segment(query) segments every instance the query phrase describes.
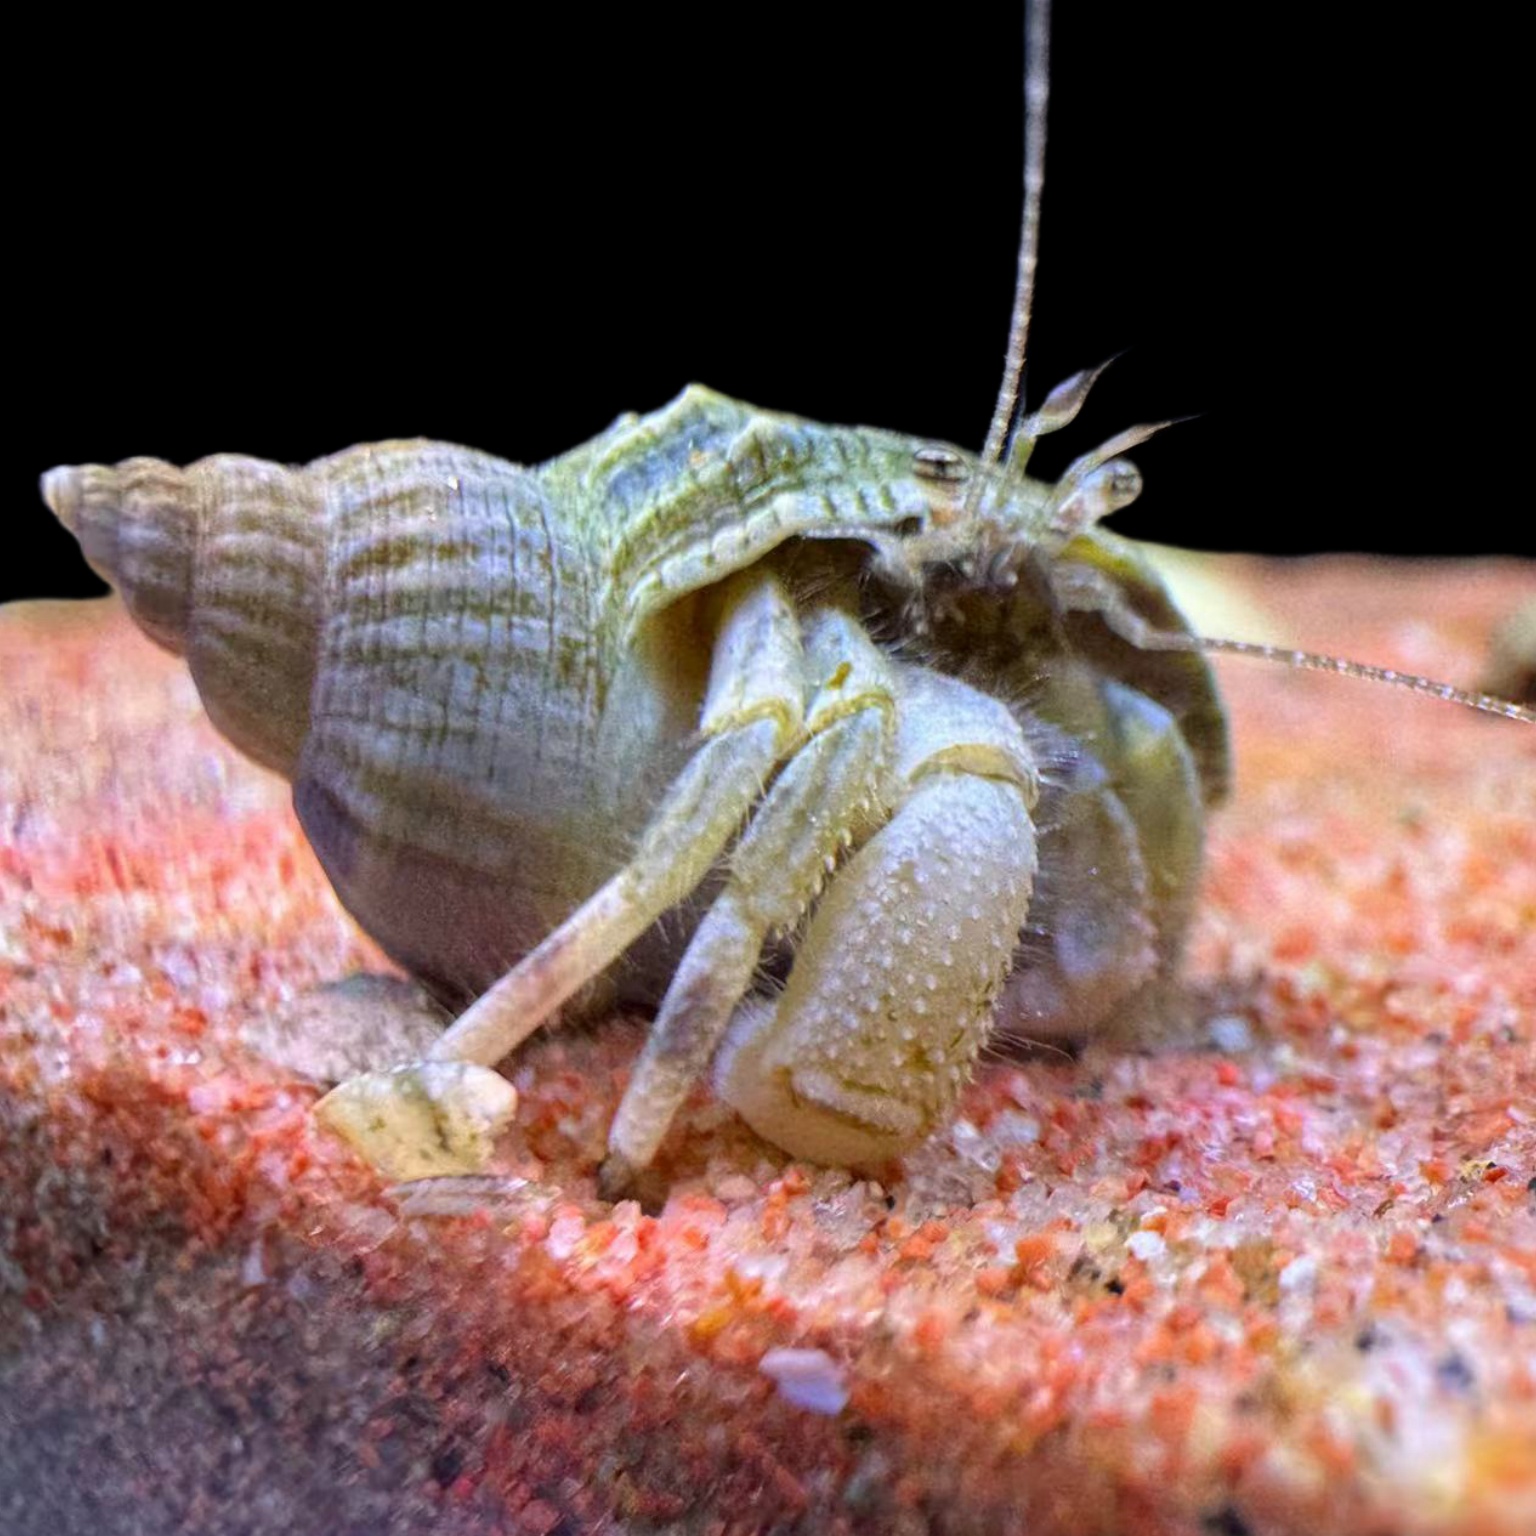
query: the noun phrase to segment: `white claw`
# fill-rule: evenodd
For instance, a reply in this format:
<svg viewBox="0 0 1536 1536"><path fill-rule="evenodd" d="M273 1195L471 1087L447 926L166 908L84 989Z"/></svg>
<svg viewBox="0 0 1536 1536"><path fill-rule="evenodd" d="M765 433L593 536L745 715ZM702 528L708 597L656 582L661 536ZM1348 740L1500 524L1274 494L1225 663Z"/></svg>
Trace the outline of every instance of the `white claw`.
<svg viewBox="0 0 1536 1536"><path fill-rule="evenodd" d="M316 1120L344 1139L385 1177L399 1181L480 1171L490 1157L496 1139L515 1113L519 1097L510 1081L488 1068L461 1061L430 1061L355 1076L326 1095L315 1107Z"/></svg>

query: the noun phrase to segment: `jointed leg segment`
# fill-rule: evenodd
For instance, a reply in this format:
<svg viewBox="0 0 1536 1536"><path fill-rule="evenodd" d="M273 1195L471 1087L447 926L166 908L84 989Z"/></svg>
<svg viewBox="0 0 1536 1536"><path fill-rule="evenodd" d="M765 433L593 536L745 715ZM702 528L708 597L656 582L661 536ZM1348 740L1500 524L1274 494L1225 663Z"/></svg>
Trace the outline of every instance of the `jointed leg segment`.
<svg viewBox="0 0 1536 1536"><path fill-rule="evenodd" d="M710 1060L737 1004L748 991L764 942L772 932L792 929L818 891L860 817L881 816L894 717L893 685L888 664L854 620L835 610L822 610L807 623L807 668L817 683L805 720L809 738L776 781L732 856L729 882L702 922L678 968L612 1127L604 1182L617 1188L631 1170L648 1164L682 1100Z"/></svg>
<svg viewBox="0 0 1536 1536"><path fill-rule="evenodd" d="M492 1065L507 1055L586 982L601 972L662 914L686 898L707 873L750 810L778 763L804 738L804 664L797 617L780 583L768 573L750 572L734 578L727 592L701 725L703 744L685 767L652 820L633 859L457 1020L429 1052L432 1059L458 1059Z"/></svg>
<svg viewBox="0 0 1536 1536"><path fill-rule="evenodd" d="M895 758L899 799L894 817L839 874L815 913L782 996L775 1002L750 1002L740 1011L717 1061L716 1087L762 1135L800 1156L825 1162L869 1163L897 1153L943 1124L979 1053L1029 905L1036 846L1029 812L1038 793L1034 765L1016 721L1000 703L952 679L916 667L900 670L899 721Z"/></svg>

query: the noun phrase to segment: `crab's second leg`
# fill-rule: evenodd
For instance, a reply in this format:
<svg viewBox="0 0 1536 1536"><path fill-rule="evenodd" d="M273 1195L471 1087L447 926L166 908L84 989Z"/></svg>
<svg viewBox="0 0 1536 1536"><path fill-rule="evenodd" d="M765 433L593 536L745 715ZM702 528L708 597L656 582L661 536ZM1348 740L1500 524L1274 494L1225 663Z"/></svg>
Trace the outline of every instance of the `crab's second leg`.
<svg viewBox="0 0 1536 1536"><path fill-rule="evenodd" d="M489 1070L667 910L687 897L715 863L779 764L804 741L807 680L798 619L788 595L772 573L754 569L726 582L697 749L658 808L632 860L460 1017L419 1065L366 1074L340 1085L318 1105L317 1115L384 1172L398 1179L470 1170L484 1162L496 1133L515 1110L515 1095L507 1081Z"/></svg>
<svg viewBox="0 0 1536 1536"><path fill-rule="evenodd" d="M1035 867L1034 807L1040 787L1034 759L1015 718L1000 702L951 678L916 668L900 668L894 777L899 787L895 814L839 874L818 906L782 996L775 1000L752 1000L739 1010L717 1060L716 1086L762 1136L798 1155L820 1162L869 1164L903 1151L945 1123L988 1035L994 1005L1027 913Z"/></svg>
<svg viewBox="0 0 1536 1536"><path fill-rule="evenodd" d="M814 686L805 721L808 739L776 781L732 855L729 880L700 925L673 978L612 1127L601 1183L611 1195L622 1192L634 1171L648 1165L684 1097L708 1063L751 981L767 937L792 930L835 867L839 850L885 820L895 707L892 667L854 618L833 608L811 612L805 623L806 667Z"/></svg>

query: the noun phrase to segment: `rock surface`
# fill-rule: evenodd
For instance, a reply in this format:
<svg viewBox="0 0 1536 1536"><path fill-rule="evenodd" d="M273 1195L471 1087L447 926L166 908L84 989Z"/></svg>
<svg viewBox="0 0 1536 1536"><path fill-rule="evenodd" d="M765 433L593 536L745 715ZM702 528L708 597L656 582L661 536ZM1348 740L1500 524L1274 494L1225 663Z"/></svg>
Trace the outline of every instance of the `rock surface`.
<svg viewBox="0 0 1536 1536"><path fill-rule="evenodd" d="M334 902L289 813L284 786L237 760L202 720L190 683L107 603L0 611L0 1529L66 1533L699 1532L1357 1533L1522 1533L1536 1528L1536 731L1360 684L1235 663L1228 669L1239 791L1214 828L1206 893L1192 948L1190 1023L1152 1049L988 1062L950 1132L871 1181L784 1160L700 1088L664 1149L647 1207L598 1199L594 1172L643 1021L537 1038L507 1066L522 1103L489 1175L386 1188L309 1120L316 1085L251 1047L310 988L386 966ZM1536 590L1533 567L1232 562L1209 570L1295 643L1454 679L1477 678L1494 624Z"/></svg>

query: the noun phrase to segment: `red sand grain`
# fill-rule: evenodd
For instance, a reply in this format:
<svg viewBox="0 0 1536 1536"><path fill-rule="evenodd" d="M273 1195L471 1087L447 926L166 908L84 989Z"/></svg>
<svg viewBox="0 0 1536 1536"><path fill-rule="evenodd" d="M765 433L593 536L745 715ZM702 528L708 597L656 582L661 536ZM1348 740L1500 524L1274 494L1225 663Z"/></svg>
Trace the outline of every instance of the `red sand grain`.
<svg viewBox="0 0 1536 1536"><path fill-rule="evenodd" d="M337 907L291 818L283 786L240 763L202 720L189 683L108 605L36 606L0 615L0 1530L77 1532L787 1532L1274 1533L1524 1533L1536 1528L1536 732L1357 684L1235 664L1226 672L1239 764L1237 799L1218 819L1191 961L1194 1024L1156 1048L987 1063L951 1132L871 1180L785 1161L700 1088L661 1156L651 1210L595 1197L603 1138L644 1024L627 1020L532 1041L508 1067L523 1101L488 1175L390 1191L308 1121L316 1089L249 1050L243 1032L315 985L383 962ZM1532 567L1231 562L1213 568L1263 599L1307 645L1446 677L1475 677L1493 623L1536 588Z"/></svg>

